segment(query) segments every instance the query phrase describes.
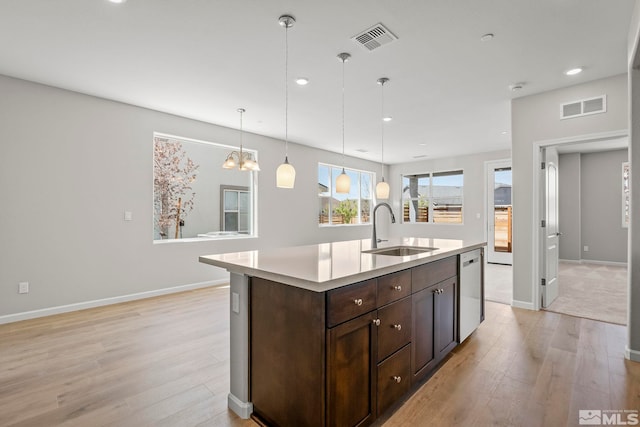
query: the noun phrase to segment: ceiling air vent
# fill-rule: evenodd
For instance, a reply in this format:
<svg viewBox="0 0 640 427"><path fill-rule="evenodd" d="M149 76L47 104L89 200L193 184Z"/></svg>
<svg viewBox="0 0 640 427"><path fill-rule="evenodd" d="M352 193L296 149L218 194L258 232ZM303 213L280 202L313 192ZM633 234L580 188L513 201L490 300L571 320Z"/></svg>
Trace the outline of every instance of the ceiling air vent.
<svg viewBox="0 0 640 427"><path fill-rule="evenodd" d="M561 104L561 119L565 119L606 112L606 94L598 97Z"/></svg>
<svg viewBox="0 0 640 427"><path fill-rule="evenodd" d="M380 22L372 27L352 37L352 39L370 51L371 51L399 39Z"/></svg>

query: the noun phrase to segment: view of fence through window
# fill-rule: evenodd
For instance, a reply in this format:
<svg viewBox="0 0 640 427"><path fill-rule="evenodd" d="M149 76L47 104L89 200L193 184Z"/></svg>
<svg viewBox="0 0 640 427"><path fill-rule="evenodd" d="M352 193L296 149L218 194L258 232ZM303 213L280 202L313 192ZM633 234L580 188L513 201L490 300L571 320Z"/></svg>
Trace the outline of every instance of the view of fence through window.
<svg viewBox="0 0 640 427"><path fill-rule="evenodd" d="M318 185L319 207L318 224L323 225L366 224L370 223L370 216L373 203L372 196L372 182L374 182L374 176L372 172L344 168L351 181L350 192L342 194L335 191L336 180L342 171L342 167L318 163Z"/></svg>
<svg viewBox="0 0 640 427"><path fill-rule="evenodd" d="M411 175L404 175L402 179L402 190L403 222L408 223L463 223L462 213L463 199L463 170L454 171Z"/></svg>

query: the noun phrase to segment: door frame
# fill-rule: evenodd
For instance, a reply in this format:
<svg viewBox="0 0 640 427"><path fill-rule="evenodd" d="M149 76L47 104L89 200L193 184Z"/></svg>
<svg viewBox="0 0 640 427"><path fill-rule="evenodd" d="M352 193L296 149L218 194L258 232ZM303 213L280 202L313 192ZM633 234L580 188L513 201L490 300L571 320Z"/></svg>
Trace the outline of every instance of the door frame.
<svg viewBox="0 0 640 427"><path fill-rule="evenodd" d="M494 213L493 208L495 207L489 205L489 196L493 183L489 184L489 172L492 168L494 169L500 167L508 167L512 169L512 159L510 158L503 159L491 160L485 161L484 169L485 181L485 194L484 201L486 220L484 235L488 246L485 255L485 259L488 264L489 260L489 252L490 250L489 243L491 232L489 229L490 218ZM509 265L513 265L513 245L511 254L512 258ZM512 183L512 204L513 202L513 181Z"/></svg>
<svg viewBox="0 0 640 427"><path fill-rule="evenodd" d="M536 310L540 310L541 306L541 294L540 285L544 272L544 268L542 252L543 248L544 231L540 225L544 214L543 210L544 187L541 183L541 178L543 175L543 171L540 166L543 160L542 153L542 148L582 142L589 142L602 141L624 137L629 137L629 130L622 130L581 135L556 139L534 141L532 145L533 155L532 157L533 161L532 177L533 187L532 195L533 201L533 218L531 230L532 236L532 268L533 272L532 276L531 287L533 299L532 304L532 309Z"/></svg>

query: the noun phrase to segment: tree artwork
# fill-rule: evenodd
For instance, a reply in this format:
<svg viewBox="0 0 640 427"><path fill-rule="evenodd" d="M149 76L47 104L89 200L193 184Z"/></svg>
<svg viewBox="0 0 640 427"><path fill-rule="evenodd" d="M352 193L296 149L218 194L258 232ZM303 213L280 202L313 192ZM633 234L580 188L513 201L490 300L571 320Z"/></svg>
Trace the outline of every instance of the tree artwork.
<svg viewBox="0 0 640 427"><path fill-rule="evenodd" d="M162 239L169 238L171 225L175 226L174 239L179 237L180 224L193 208L195 194L192 190L191 184L195 181L198 167L186 154L180 142L168 140L163 138L154 138L154 191L155 227Z"/></svg>

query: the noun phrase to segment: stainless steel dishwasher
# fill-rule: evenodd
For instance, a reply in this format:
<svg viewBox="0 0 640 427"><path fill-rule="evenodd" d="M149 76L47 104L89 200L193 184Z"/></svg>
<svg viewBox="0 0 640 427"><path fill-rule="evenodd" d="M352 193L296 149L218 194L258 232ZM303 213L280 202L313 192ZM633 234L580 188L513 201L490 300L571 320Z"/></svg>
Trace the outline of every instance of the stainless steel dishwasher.
<svg viewBox="0 0 640 427"><path fill-rule="evenodd" d="M459 256L460 287L459 298L459 319L458 342L461 343L477 328L484 317L484 306L483 283L482 277L483 271L483 249L477 249L472 251L464 253Z"/></svg>

